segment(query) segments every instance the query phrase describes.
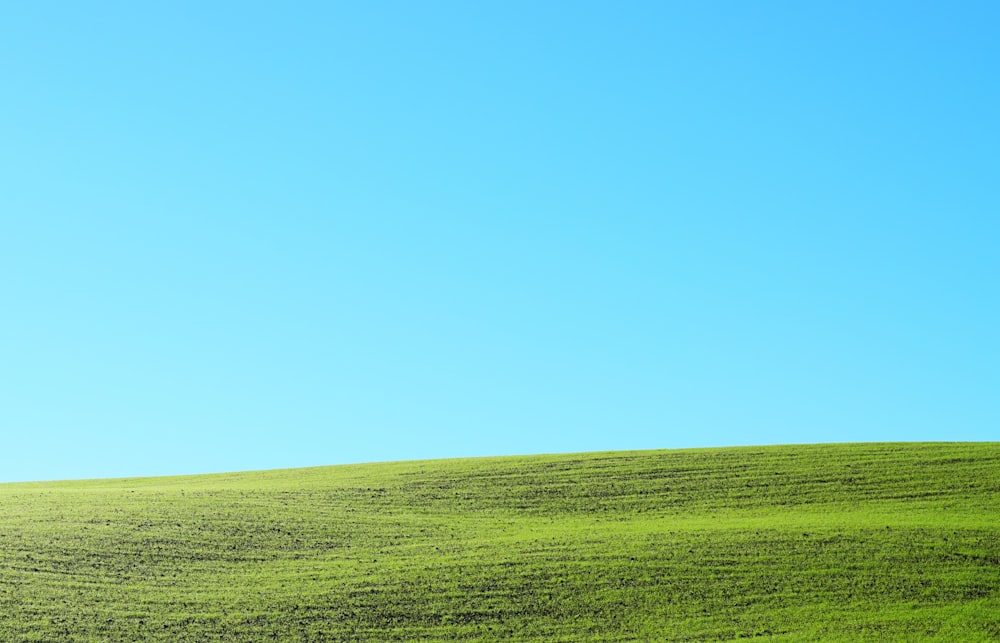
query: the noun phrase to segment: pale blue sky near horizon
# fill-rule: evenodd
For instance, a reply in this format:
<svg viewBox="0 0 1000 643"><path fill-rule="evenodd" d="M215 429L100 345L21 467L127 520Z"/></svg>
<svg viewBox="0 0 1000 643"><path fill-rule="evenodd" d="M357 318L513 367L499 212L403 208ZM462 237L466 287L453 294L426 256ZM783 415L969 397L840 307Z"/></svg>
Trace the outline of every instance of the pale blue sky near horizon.
<svg viewBox="0 0 1000 643"><path fill-rule="evenodd" d="M30 2L0 6L0 481L182 474L423 458L784 443L1000 439L1000 72L1000 4L993 2L427 2Z"/></svg>

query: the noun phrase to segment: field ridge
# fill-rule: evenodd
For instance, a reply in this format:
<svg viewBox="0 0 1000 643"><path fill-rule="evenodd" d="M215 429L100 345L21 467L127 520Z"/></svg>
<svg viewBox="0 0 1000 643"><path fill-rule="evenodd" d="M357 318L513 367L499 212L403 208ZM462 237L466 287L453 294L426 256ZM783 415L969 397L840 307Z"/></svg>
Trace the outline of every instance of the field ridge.
<svg viewBox="0 0 1000 643"><path fill-rule="evenodd" d="M693 640L1000 640L1000 443L938 443L830 444L592 453L398 462L194 476L0 484L0 641L232 641L475 640L576 641Z"/></svg>

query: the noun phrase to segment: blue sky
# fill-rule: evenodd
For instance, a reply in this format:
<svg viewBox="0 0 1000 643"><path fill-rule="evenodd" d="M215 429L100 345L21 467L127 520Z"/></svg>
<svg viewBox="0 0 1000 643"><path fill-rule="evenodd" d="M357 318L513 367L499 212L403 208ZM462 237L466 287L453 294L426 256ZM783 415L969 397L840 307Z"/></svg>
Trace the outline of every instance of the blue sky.
<svg viewBox="0 0 1000 643"><path fill-rule="evenodd" d="M0 480L158 475L436 457L753 444L887 440L996 440L1000 426L1000 189L1000 49L995 2L428 2L10 2L0 9Z"/></svg>

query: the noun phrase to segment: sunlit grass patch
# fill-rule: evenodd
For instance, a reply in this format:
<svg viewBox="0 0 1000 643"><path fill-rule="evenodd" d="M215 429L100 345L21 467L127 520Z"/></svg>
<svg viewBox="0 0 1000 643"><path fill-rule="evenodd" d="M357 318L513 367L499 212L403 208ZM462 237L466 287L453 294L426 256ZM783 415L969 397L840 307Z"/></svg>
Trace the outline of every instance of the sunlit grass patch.
<svg viewBox="0 0 1000 643"><path fill-rule="evenodd" d="M0 489L0 640L79 641L276 640L710 640L752 638L775 640L856 640L885 639L996 640L1000 626L1000 444L865 444L612 453L391 463L206 476L2 485Z"/></svg>

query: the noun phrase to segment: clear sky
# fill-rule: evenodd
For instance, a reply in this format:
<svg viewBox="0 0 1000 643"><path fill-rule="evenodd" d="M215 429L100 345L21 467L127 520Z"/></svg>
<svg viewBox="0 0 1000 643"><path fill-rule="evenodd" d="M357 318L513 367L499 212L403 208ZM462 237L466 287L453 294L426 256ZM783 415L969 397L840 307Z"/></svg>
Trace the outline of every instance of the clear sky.
<svg viewBox="0 0 1000 643"><path fill-rule="evenodd" d="M438 457L753 444L890 440L997 440L1000 433L1000 8L997 2L719 2L381 1L349 2L39 2L3 3L0 20L0 480L158 475Z"/></svg>

